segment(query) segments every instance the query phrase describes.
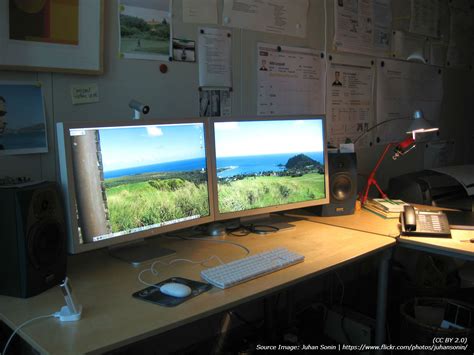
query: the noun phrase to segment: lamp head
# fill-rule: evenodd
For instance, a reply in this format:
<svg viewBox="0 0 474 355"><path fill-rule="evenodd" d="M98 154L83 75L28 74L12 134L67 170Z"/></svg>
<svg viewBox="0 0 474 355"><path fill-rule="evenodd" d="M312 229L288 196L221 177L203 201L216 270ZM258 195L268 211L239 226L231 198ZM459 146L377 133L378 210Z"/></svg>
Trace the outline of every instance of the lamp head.
<svg viewBox="0 0 474 355"><path fill-rule="evenodd" d="M410 126L407 132L405 133L413 135L412 136L414 140L417 133L425 133L430 132L437 131L440 129L436 127L433 127L426 119L425 121L424 115L422 110L415 110L412 115L413 121Z"/></svg>

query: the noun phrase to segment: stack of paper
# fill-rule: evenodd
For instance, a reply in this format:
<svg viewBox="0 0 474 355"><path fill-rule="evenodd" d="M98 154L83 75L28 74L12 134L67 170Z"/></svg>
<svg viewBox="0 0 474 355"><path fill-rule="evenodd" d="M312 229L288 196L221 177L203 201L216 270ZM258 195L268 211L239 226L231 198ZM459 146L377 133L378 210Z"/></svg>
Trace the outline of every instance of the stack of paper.
<svg viewBox="0 0 474 355"><path fill-rule="evenodd" d="M404 206L408 204L401 200L392 200L388 199L374 198L376 199L368 200L363 206L363 207L383 217L388 218L398 218L400 214L404 210Z"/></svg>

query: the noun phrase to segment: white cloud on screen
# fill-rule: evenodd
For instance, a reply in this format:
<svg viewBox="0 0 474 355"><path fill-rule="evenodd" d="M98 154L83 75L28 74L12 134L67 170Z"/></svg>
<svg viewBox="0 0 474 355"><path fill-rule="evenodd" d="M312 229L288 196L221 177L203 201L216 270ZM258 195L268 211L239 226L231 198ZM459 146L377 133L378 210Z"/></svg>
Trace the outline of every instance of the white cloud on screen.
<svg viewBox="0 0 474 355"><path fill-rule="evenodd" d="M239 129L239 123L237 122L218 122L220 123L216 123L215 126L216 130L232 130Z"/></svg>
<svg viewBox="0 0 474 355"><path fill-rule="evenodd" d="M148 126L146 127L148 135L154 137L158 136L162 136L163 134L163 132L159 127L155 126Z"/></svg>

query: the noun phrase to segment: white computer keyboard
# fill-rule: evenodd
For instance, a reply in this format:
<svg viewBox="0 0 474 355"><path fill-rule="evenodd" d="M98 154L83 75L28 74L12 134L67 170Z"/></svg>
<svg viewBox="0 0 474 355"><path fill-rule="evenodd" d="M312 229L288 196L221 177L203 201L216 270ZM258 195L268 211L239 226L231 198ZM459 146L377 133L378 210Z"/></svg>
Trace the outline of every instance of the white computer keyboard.
<svg viewBox="0 0 474 355"><path fill-rule="evenodd" d="M290 251L285 248L277 248L271 250L250 256L218 266L201 271L201 277L208 282L215 286L223 289L228 288L247 281L287 267L304 261L304 256Z"/></svg>

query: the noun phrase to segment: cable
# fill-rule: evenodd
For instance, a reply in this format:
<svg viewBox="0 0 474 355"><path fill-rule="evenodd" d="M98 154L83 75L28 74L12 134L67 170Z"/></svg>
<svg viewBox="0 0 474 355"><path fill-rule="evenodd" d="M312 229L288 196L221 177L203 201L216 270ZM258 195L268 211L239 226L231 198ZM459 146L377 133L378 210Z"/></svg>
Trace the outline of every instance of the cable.
<svg viewBox="0 0 474 355"><path fill-rule="evenodd" d="M169 266L175 263L180 262L187 262L193 264L203 264L213 259L217 259L221 265L225 263L217 256L215 255L212 256L206 259L199 261L193 261L193 260L178 258L180 259L174 259L168 262L164 262L160 260L154 261L150 267L150 268L143 269L138 275L138 280L143 284L148 286L157 287L155 284L152 284L147 282L142 279L142 274L149 271L150 272L155 276L158 276L158 272L155 268L156 263L157 264L161 264L165 266Z"/></svg>
<svg viewBox="0 0 474 355"><path fill-rule="evenodd" d="M154 276L158 276L158 272L155 267L156 264L161 264L165 266L169 266L175 263L180 262L187 262L193 264L203 264L212 260L216 258L221 265L225 263L216 255L213 255L208 258L200 261L195 261L187 259L179 258L166 262L159 260L153 262L149 268L144 269L139 272L138 277L139 282L147 286L156 287L156 285L147 282L143 280L142 275L146 272L151 272ZM207 238L183 237L177 235L173 235L167 234L171 238L176 238L185 240L189 240L206 241L211 242L228 244L237 246L241 248L246 252L246 256L250 254L250 250L243 245L235 242L224 240L219 240Z"/></svg>
<svg viewBox="0 0 474 355"><path fill-rule="evenodd" d="M169 266L175 263L180 262L187 262L193 264L203 264L216 258L220 264L225 264L217 255L213 255L208 258L200 261L195 261L187 259L177 258L179 259L174 259L168 262L166 262L159 260L156 261L151 264L150 268L146 268L139 272L138 277L139 282L147 286L156 287L156 285L147 282L143 280L142 275L146 272L151 272L154 276L158 276L158 272L155 268L155 264L161 264L165 266ZM250 254L250 250L243 245L235 242L224 240L219 240L207 238L193 237L180 237L182 236L167 234L171 238L176 238L186 240L190 240L205 241L219 243L234 245L243 249L246 253L245 257Z"/></svg>
<svg viewBox="0 0 474 355"><path fill-rule="evenodd" d="M280 228L275 226L262 224L258 225L250 224L248 225L241 224L236 227L228 228L226 230L229 234L233 236L240 237L246 236L252 233L261 235L279 232Z"/></svg>
<svg viewBox="0 0 474 355"><path fill-rule="evenodd" d="M393 121L402 120L412 120L412 118L408 116L404 117L401 117L389 119L383 121L376 124L368 129L357 137L353 142L354 146L358 140L364 136L369 132L383 124Z"/></svg>
<svg viewBox="0 0 474 355"><path fill-rule="evenodd" d="M344 283L341 278L337 272L338 271L333 271L336 276L340 284L342 289L341 294L340 304L341 308L341 328L343 332L346 339L351 346L353 343L345 327L345 323L346 315L344 311L343 302L345 291L345 287Z"/></svg>
<svg viewBox="0 0 474 355"><path fill-rule="evenodd" d="M234 242L226 240L222 240L213 238L199 237L186 237L167 233L169 234L167 234L169 238L176 238L184 240L208 241L211 242L228 244L238 246L236 247L242 248L246 253L246 257L249 253L250 255L250 250L248 248L241 244ZM196 234L196 236L198 235L200 234Z"/></svg>
<svg viewBox="0 0 474 355"><path fill-rule="evenodd" d="M237 246L243 249L246 253L246 255L250 254L250 250L248 248L241 244L235 242L224 240L219 240L207 238L202 238L186 237L182 237L182 239L188 240L207 241L219 243L229 244Z"/></svg>
<svg viewBox="0 0 474 355"><path fill-rule="evenodd" d="M52 314L40 316L37 317L24 322L25 323L20 324L13 332L7 341L7 342L1 354L1 355L5 355L8 347L11 341L17 332L22 328L33 321L45 318L55 317L55 313Z"/></svg>

